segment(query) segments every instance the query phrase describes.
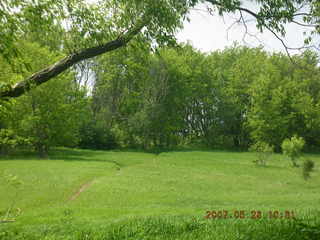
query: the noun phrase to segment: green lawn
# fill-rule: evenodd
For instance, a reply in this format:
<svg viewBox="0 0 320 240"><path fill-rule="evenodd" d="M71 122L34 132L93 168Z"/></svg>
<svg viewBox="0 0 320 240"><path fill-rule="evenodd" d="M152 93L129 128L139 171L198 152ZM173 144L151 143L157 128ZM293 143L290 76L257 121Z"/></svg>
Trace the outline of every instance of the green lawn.
<svg viewBox="0 0 320 240"><path fill-rule="evenodd" d="M251 211L261 211L265 215L269 210L294 211L297 218L303 218L309 214L314 215L320 207L319 174L320 155L306 155L316 162L316 168L310 180L306 181L302 178L301 168L292 168L289 161L280 155L274 155L266 167L258 167L252 162L256 156L251 153L212 151L187 151L165 152L158 154L124 151L99 151L60 149L52 153L50 159L42 160L31 156L8 159L3 157L0 160L0 173L16 175L23 183L18 192L2 180L0 187L0 210L2 214L14 199L15 206L21 209L21 214L14 223L0 224L2 228L34 229L40 226L63 225L70 222L83 226L91 225L96 227L105 224L116 226L123 224L128 228L130 221L144 226L172 226L180 221L188 226L205 224L207 230L220 226L218 233L229 225L243 227L258 224L258 220L247 219L203 220L207 210L227 210L231 215L238 210L244 210L248 217ZM132 234L127 239L145 239ZM74 194L78 196L74 200L70 200ZM184 237L171 239L188 239ZM206 234L199 238L205 239ZM266 221L279 221L267 219ZM192 219L197 219L195 224ZM178 231L177 236L182 236ZM123 236L119 239L127 238Z"/></svg>

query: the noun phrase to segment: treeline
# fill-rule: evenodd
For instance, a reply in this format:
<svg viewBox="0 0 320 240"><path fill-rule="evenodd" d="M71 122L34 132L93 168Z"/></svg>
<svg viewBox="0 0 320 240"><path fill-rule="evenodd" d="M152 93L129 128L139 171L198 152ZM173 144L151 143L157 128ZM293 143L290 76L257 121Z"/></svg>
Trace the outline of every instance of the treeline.
<svg viewBox="0 0 320 240"><path fill-rule="evenodd" d="M247 149L258 141L273 145L279 152L283 140L296 135L304 138L308 148L320 148L320 73L317 55L309 51L291 57L277 53L271 54L266 52L261 48L251 48L236 46L207 54L202 53L187 45L176 48L165 48L152 52L137 42L125 48L79 65L73 70L17 99L2 103L0 123L0 145L3 152L8 152L18 146L28 146L36 149L40 154L45 156L51 146L65 146L98 149L107 149L123 147L144 149L163 148L172 148L183 145L200 145L212 148L238 148ZM54 51L41 47L37 43L24 43L31 54L23 56L30 64L29 69L37 68L54 56ZM27 69L22 73L17 74L1 60L0 65L0 81L15 81L27 73Z"/></svg>

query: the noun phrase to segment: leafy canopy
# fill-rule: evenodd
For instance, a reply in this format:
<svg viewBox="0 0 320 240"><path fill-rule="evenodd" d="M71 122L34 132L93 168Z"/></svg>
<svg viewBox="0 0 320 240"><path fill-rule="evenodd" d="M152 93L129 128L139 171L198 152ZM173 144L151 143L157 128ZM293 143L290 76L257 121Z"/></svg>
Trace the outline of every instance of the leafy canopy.
<svg viewBox="0 0 320 240"><path fill-rule="evenodd" d="M258 29L262 31L267 29L283 42L279 35L285 35L285 23L294 22L300 25L306 25L311 28L311 35L319 33L319 2L314 0L265 0L246 1L234 0L151 0L98 0L94 1L82 0L2 0L0 5L0 55L17 71L22 71L13 64L14 59L18 59L23 49L19 48L19 40L27 38L32 32L32 38L43 45L68 55L56 63L48 62L49 67L42 70L40 75L35 73L21 81L16 85L0 86L0 98L20 96L28 90L32 84L37 86L57 76L79 62L125 46L136 34L150 42L152 47L170 44L175 44L175 33L182 25L183 21L187 16L188 11L198 3L208 3L208 9L212 14L215 10L221 15L225 13L240 13L240 22L246 24L244 16L254 17ZM307 36L306 43L310 42L311 36ZM27 64L21 61L23 65L28 68Z"/></svg>

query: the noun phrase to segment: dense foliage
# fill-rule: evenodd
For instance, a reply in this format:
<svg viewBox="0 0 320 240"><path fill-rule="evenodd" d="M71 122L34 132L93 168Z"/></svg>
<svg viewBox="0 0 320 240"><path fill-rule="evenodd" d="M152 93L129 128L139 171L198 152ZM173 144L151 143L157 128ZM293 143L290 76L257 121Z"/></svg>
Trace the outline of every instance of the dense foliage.
<svg viewBox="0 0 320 240"><path fill-rule="evenodd" d="M172 1L136 0L132 1L124 0L95 0L91 1L83 0L59 0L55 1L41 0L34 1L24 0L3 0L0 4L0 35L2 40L0 44L0 57L18 72L24 67L31 68L20 56L26 52L18 43L32 33L32 40L39 42L41 45L57 51L61 55L59 59L49 58L42 67L38 67L18 81L6 81L0 84L0 99L4 99L18 97L33 88L44 83L66 71L80 62L123 47L134 38L138 39L143 38L152 43L151 47L170 45L175 45L175 32L182 27L183 20L188 19L188 12L197 4L206 3L208 11L212 14L216 12L220 15L227 14L238 14L238 21L246 25L248 17L254 20L259 31L269 31L285 45L281 38L285 35L287 22L306 27L311 31L306 31L305 42L308 48L312 46L312 36L319 34L319 4L317 0L294 0L290 1L282 0L255 1L225 0L186 0ZM320 47L317 42L314 47Z"/></svg>
<svg viewBox="0 0 320 240"><path fill-rule="evenodd" d="M10 102L1 109L1 131L11 131L11 134L27 140L44 157L51 146L77 146L82 148L105 149L124 147L149 149L158 148L169 148L184 145L200 145L214 148L240 148L245 149L257 147L261 153L270 151L265 147L261 150L261 146L274 146L276 151L280 151L282 142L287 138L297 135L303 138L309 148L319 148L320 120L320 96L319 79L320 75L317 56L310 51L294 56L294 63L284 54L269 54L260 48L234 47L206 54L200 52L187 45L175 49L166 47L151 53L148 47L136 48L141 43L135 42L129 47L109 54L87 63L86 67L79 67L61 76L57 83L49 82L20 98ZM41 65L48 58L55 55L40 45L24 41L22 45L35 54L24 56L31 65ZM2 77L20 78L2 61ZM89 70L90 76L84 81L84 77Z"/></svg>
<svg viewBox="0 0 320 240"><path fill-rule="evenodd" d="M304 138L308 147L319 147L320 121L320 98L318 58L315 53L308 51L290 58L281 54L269 54L259 48L252 49L238 46L208 54L201 53L190 46L177 46L174 35L188 16L190 9L199 3L206 3L209 13L228 14L240 14L245 25L244 15L255 18L257 29L270 31L278 37L285 35L285 24L291 22L307 26L311 29L305 43L310 43L311 36L319 33L319 4L315 1L255 1L250 6L243 1L209 0L158 1L148 0L76 1L65 0L53 1L5 0L0 3L0 114L1 149L4 154L19 148L34 148L42 156L46 156L51 146L68 146L85 148L106 149L118 147L150 148L166 148L191 144L217 147L248 148L263 143L280 151L282 141L296 134ZM90 73L84 81L85 72Z"/></svg>
<svg viewBox="0 0 320 240"><path fill-rule="evenodd" d="M177 50L167 48L159 51L155 54L136 51L129 49L117 52L99 59L97 66L94 70L96 78L93 89L92 98L93 111L97 121L104 122L106 128L111 129L119 144L123 146L137 146L146 148L155 147L169 147L188 143L197 144L204 144L211 147L237 147L246 148L257 142L264 142L275 147L279 151L283 140L297 134L307 140L308 146L319 147L318 135L320 130L319 115L320 93L318 85L319 73L316 56L309 51L294 57L297 63L292 63L287 56L280 54L268 54L261 49L251 49L236 46L220 52L214 52L208 55L200 53L189 46L184 46Z"/></svg>
<svg viewBox="0 0 320 240"><path fill-rule="evenodd" d="M77 85L75 72L70 71L59 78L58 82L50 82L31 91L27 94L16 100L8 102L1 107L0 122L1 132L8 137L10 132L11 137L6 146L2 143L7 139L3 137L1 141L4 149L10 149L19 147L37 150L41 156L45 157L50 147L58 145L69 146L76 146L78 139L78 134L82 116L86 111L85 107L87 102L84 89ZM28 62L31 68L43 65L48 58L55 57L57 53L53 51L52 52L36 43L26 41L20 42L27 54L19 56ZM17 79L26 74L28 74L28 70L19 74L15 73L5 62L0 60L1 70L0 68L1 78ZM2 153L9 152L7 150Z"/></svg>

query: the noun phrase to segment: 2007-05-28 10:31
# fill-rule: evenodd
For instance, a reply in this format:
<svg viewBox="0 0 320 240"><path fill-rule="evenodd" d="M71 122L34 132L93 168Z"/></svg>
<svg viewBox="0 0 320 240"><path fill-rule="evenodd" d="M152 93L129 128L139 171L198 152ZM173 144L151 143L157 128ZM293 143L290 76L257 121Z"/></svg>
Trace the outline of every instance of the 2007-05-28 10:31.
<svg viewBox="0 0 320 240"><path fill-rule="evenodd" d="M263 217L267 217L271 219L294 219L295 217L294 211L284 210L286 211L274 210L266 211L266 212L255 210L250 211L242 210L226 211L228 210L214 210L212 211L206 211L206 215L205 218L208 219L232 219L230 218L239 219L259 219Z"/></svg>

